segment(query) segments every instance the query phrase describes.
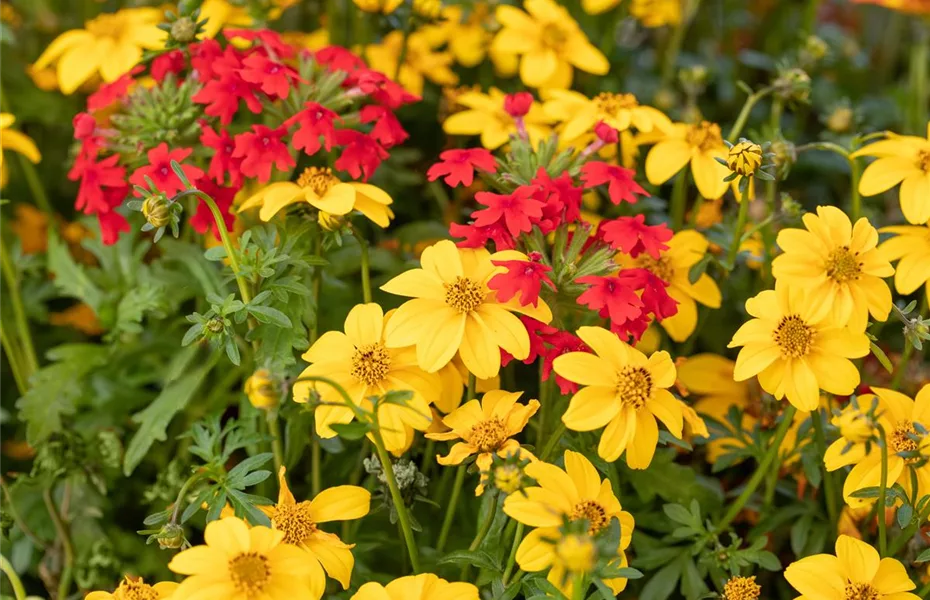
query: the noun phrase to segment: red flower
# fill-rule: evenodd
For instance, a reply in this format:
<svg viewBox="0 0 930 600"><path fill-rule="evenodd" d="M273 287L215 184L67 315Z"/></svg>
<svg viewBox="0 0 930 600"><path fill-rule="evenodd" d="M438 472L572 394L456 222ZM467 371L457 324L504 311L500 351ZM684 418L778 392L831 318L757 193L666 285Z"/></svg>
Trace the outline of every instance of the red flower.
<svg viewBox="0 0 930 600"><path fill-rule="evenodd" d="M455 187L459 185L469 186L473 183L475 169L496 174L497 168L496 160L490 152L484 149L466 149L464 150L450 150L440 153L440 162L431 166L427 173L428 181L434 181L441 176L445 175L444 182L451 187Z"/></svg>
<svg viewBox="0 0 930 600"><path fill-rule="evenodd" d="M585 163L581 170L581 178L586 189L607 183L609 183L608 191L611 202L617 206L622 200L633 204L638 200L634 194L648 196L647 192L633 180L635 174L633 170L596 161Z"/></svg>
<svg viewBox="0 0 930 600"><path fill-rule="evenodd" d="M515 248L515 240L507 231L502 222L495 222L486 226L480 227L472 223L462 225L457 223L450 224L450 235L455 238L465 238L461 241L457 242L457 246L464 248L475 248L484 247L488 241L493 241L497 250L507 250Z"/></svg>
<svg viewBox="0 0 930 600"><path fill-rule="evenodd" d="M613 323L623 324L642 315L643 302L636 293L636 288L623 278L616 276L586 276L575 279L576 282L590 285L590 287L578 297L578 303L584 305L597 312L603 318L609 318Z"/></svg>
<svg viewBox="0 0 930 600"><path fill-rule="evenodd" d="M497 291L497 297L500 302L506 302L520 293L519 303L524 306L530 305L537 306L542 283L544 283L552 290L556 289L554 284L547 274L552 268L542 263L540 254L532 251L529 255L530 261L517 260L493 261L494 265L507 268L507 272L495 274L488 282L488 288Z"/></svg>
<svg viewBox="0 0 930 600"><path fill-rule="evenodd" d="M513 118L520 118L524 116L529 112L534 100L532 94L526 91L506 95L504 101L504 110Z"/></svg>
<svg viewBox="0 0 930 600"><path fill-rule="evenodd" d="M530 340L530 351L528 357L522 361L525 364L532 364L539 356L544 356L548 350L546 343L548 336L558 332L556 328L552 327L525 315L517 315L520 320L526 329ZM505 366L513 360L513 356L502 349L502 366Z"/></svg>
<svg viewBox="0 0 930 600"><path fill-rule="evenodd" d="M299 124L299 127L292 137L292 145L297 149L302 149L307 155L313 155L323 146L327 151L331 150L335 131L333 123L339 117L336 113L315 102L307 102L305 108L284 122L285 127L289 128L295 123ZM323 141L321 144L320 137Z"/></svg>
<svg viewBox="0 0 930 600"><path fill-rule="evenodd" d="M68 174L68 178L74 181L80 180L79 187L75 204L75 208L82 211L86 214L96 214L108 212L120 204L128 192L124 167L118 165L119 155L113 155L97 162L95 152L81 152Z"/></svg>
<svg viewBox="0 0 930 600"><path fill-rule="evenodd" d="M101 241L106 245L111 245L117 242L120 234L131 230L129 223L121 214L115 211L98 213L97 217L101 232Z"/></svg>
<svg viewBox="0 0 930 600"><path fill-rule="evenodd" d="M675 315L678 311L678 302L667 293L667 288L669 284L650 271L643 269L628 269L621 272L621 275L630 271L635 271L639 277L639 284L642 290L641 298L647 311L651 313L659 320Z"/></svg>
<svg viewBox="0 0 930 600"><path fill-rule="evenodd" d="M152 62L150 73L153 79L158 82L162 82L168 74L179 75L186 67L186 60L184 54L179 50L174 50L157 56Z"/></svg>
<svg viewBox="0 0 930 600"><path fill-rule="evenodd" d="M235 221L235 216L230 211L235 196L238 191L239 187L226 187L218 185L208 178L202 178L195 182L195 187L213 198L223 217L225 227L227 231L231 231ZM203 234L210 230L218 241L222 239L213 214L206 202L198 198L199 202L196 212L190 219L190 224L198 233Z"/></svg>
<svg viewBox="0 0 930 600"><path fill-rule="evenodd" d="M390 79L382 73L365 69L359 73L354 83L359 91L369 96L376 102L393 110L397 109L404 105L419 101L420 97L408 92L399 84Z"/></svg>
<svg viewBox="0 0 930 600"><path fill-rule="evenodd" d="M240 71L240 75L244 81L258 85L263 92L269 96L284 99L289 95L292 82L300 79L294 69L278 62L271 60L266 56L255 51L243 60L244 68Z"/></svg>
<svg viewBox="0 0 930 600"><path fill-rule="evenodd" d="M280 58L289 58L293 56L295 52L292 46L285 43L278 32L268 29L258 29L254 30L242 29L224 29L223 34L227 39L240 38L254 43L257 41L263 50Z"/></svg>
<svg viewBox="0 0 930 600"><path fill-rule="evenodd" d="M600 120L595 126L594 131L599 140L605 144L617 143L619 139L619 134L617 130Z"/></svg>
<svg viewBox="0 0 930 600"><path fill-rule="evenodd" d="M478 192L475 196L476 202L489 208L473 212L474 223L479 227L502 221L512 237L516 237L521 233L530 231L533 225L542 215L543 202L532 197L537 188L532 186L520 186L510 194L497 194L489 192Z"/></svg>
<svg viewBox="0 0 930 600"><path fill-rule="evenodd" d="M93 116L85 112L76 114L72 122L74 130L74 138L78 140L84 140L92 137L96 129L96 121Z"/></svg>
<svg viewBox="0 0 930 600"><path fill-rule="evenodd" d="M335 132L334 141L337 145L344 147L340 156L333 165L337 169L349 173L352 178L367 181L383 160L387 158L388 154L380 144L366 134L350 129L340 129Z"/></svg>
<svg viewBox="0 0 930 600"><path fill-rule="evenodd" d="M229 125L239 108L239 101L243 100L250 111L257 114L261 112L262 106L255 94L257 86L244 80L240 75L241 63L235 52L231 47L227 47L226 51L221 58L216 59L210 67L217 77L210 79L203 88L192 97L194 102L207 105L204 111L207 115L219 117L222 124Z"/></svg>
<svg viewBox="0 0 930 600"><path fill-rule="evenodd" d="M408 133L404 130L399 121L390 109L380 105L369 105L362 108L360 112L360 118L362 123L375 123L375 124L369 135L386 148L390 148L403 142L409 137Z"/></svg>
<svg viewBox="0 0 930 600"><path fill-rule="evenodd" d="M204 126L200 141L205 146L215 150L206 174L219 184L223 183L228 172L231 186L238 187L242 181L241 164L243 159L232 157L235 147L235 142L226 128L221 128L219 134L208 126Z"/></svg>
<svg viewBox="0 0 930 600"><path fill-rule="evenodd" d="M540 168L536 177L532 182L538 190L534 197L544 202L543 215L539 225L543 233L547 234L553 231L563 222L576 222L580 216L583 192L581 188L576 187L571 176L565 173L553 180L544 168Z"/></svg>
<svg viewBox="0 0 930 600"><path fill-rule="evenodd" d="M556 330L551 334L545 337L546 343L551 346L544 355L542 374L544 380L548 380L553 374L553 362L557 357L570 352L591 352L590 348L579 338L570 332ZM562 394L569 394L576 393L579 388L577 384L555 374L555 380Z"/></svg>
<svg viewBox="0 0 930 600"><path fill-rule="evenodd" d="M256 178L262 183L269 181L273 164L279 171L285 171L294 167L296 163L289 153L287 146L281 139L288 132L284 127L273 129L263 125L252 125L252 131L235 136L235 149L231 157L242 159L241 170L243 175Z"/></svg>
<svg viewBox="0 0 930 600"><path fill-rule="evenodd" d="M318 51L313 55L316 62L327 67L331 71L342 71L348 73L351 79L354 73L361 71L363 73L368 72L367 66L362 58L344 47L338 46L329 46Z"/></svg>
<svg viewBox="0 0 930 600"><path fill-rule="evenodd" d="M109 106L115 102L127 96L129 88L134 82L133 76L139 73L143 70L143 66L137 66L121 76L116 80L110 83L103 84L93 93L88 97L87 104L89 112L95 112Z"/></svg>
<svg viewBox="0 0 930 600"><path fill-rule="evenodd" d="M192 71L195 71L200 81L208 81L214 79L216 75L215 67L219 59L224 56L224 51L218 42L213 39L208 39L190 46L191 62Z"/></svg>
<svg viewBox="0 0 930 600"><path fill-rule="evenodd" d="M653 258L658 259L661 252L669 248L665 243L672 238L673 233L664 223L656 226L645 225L645 216L641 214L630 217L620 217L616 219L601 222L598 229L598 235L613 248L628 254L634 258L644 251Z"/></svg>
<svg viewBox="0 0 930 600"><path fill-rule="evenodd" d="M147 152L148 165L135 170L129 180L131 184L147 188L146 176L153 182L156 188L170 198L179 192L187 189L171 168L171 160L180 163L192 153L192 148L177 148L169 152L167 144L163 143ZM203 171L196 167L182 164L181 169L190 182L203 177Z"/></svg>

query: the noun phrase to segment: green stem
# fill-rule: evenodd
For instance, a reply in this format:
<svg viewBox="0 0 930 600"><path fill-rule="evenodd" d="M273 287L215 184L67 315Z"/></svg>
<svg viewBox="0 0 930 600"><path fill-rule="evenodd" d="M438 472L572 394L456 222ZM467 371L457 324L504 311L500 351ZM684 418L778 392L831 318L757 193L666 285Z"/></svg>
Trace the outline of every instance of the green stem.
<svg viewBox="0 0 930 600"><path fill-rule="evenodd" d="M888 464L888 448L884 429L881 425L877 425L880 440L881 464L881 476L879 484L879 494L877 506L877 510L879 537L879 546L880 556L884 558L888 556L887 549L886 498L887 490Z"/></svg>
<svg viewBox="0 0 930 600"><path fill-rule="evenodd" d="M731 244L728 254L727 267L732 271L736 266L736 260L739 250L741 244L742 234L744 228L747 220L750 201L748 198L742 198L739 203L738 215L734 227Z"/></svg>
<svg viewBox="0 0 930 600"><path fill-rule="evenodd" d="M12 261L4 239L0 241L0 267L7 285L9 298L23 351L26 370L22 375L27 383L31 376L38 368L38 362L28 322L21 297L18 273Z"/></svg>
<svg viewBox="0 0 930 600"><path fill-rule="evenodd" d="M916 35L917 39L912 49L910 61L913 103L911 131L916 134L925 134L928 118L928 104L930 104L930 95L928 95L928 72L930 68L930 32L924 25L916 25L917 29Z"/></svg>
<svg viewBox="0 0 930 600"><path fill-rule="evenodd" d="M748 96L738 116L727 137L728 141L735 142L742 131L745 125L751 111L755 104L774 90L773 86L768 86L753 93Z"/></svg>
<svg viewBox="0 0 930 600"><path fill-rule="evenodd" d="M851 177L851 188L850 192L851 198L851 219L854 224L859 219L861 212L861 198L859 190L859 184L861 176L861 168L856 158L849 157L849 162Z"/></svg>
<svg viewBox="0 0 930 600"><path fill-rule="evenodd" d="M928 583L924 585L918 593L917 596L920 598L926 598L930 597L930 582L928 582Z"/></svg>
<svg viewBox="0 0 930 600"><path fill-rule="evenodd" d="M488 534L497 514L499 506L501 493L491 501L492 505L481 526L477 532L469 547L469 551L473 552L477 550ZM466 563L462 568L459 581L468 581L470 574L470 565Z"/></svg>
<svg viewBox="0 0 930 600"><path fill-rule="evenodd" d="M361 279L363 295L363 302L368 303L372 302L370 271L369 247L367 241L354 226L352 229L353 235L360 245L361 267Z"/></svg>
<svg viewBox="0 0 930 600"><path fill-rule="evenodd" d="M697 199L692 207L690 214L689 222L689 226L694 229L697 229L697 222L699 214L706 200L702 195L698 194Z"/></svg>
<svg viewBox="0 0 930 600"><path fill-rule="evenodd" d="M311 282L311 288L314 304L314 317L309 336L311 345L315 342L319 334L319 326L320 297L322 281L322 273L323 271L321 266L316 266L313 271ZM318 227L315 233L314 250L314 254L319 257L322 253L322 235Z"/></svg>
<svg viewBox="0 0 930 600"><path fill-rule="evenodd" d="M586 595L587 587L586 577L584 573L577 573L574 575L572 600L584 600Z"/></svg>
<svg viewBox="0 0 930 600"><path fill-rule="evenodd" d="M927 518L930 513L930 503L928 503L924 510L907 527L891 544L888 551L888 557L894 557L901 550L914 535L919 527Z"/></svg>
<svg viewBox="0 0 930 600"><path fill-rule="evenodd" d="M64 557L64 562L62 571L60 575L57 597L60 600L64 600L68 598L70 591L74 560L74 552L69 530L58 510L52 496L52 491L54 488L54 482L43 491L43 498L57 534L56 535L62 546Z"/></svg>
<svg viewBox="0 0 930 600"><path fill-rule="evenodd" d="M24 587L19 577L5 556L0 555L0 570L6 575L10 582L13 589L16 600L25 600L26 596Z"/></svg>
<svg viewBox="0 0 930 600"><path fill-rule="evenodd" d="M321 448L319 438L316 434L312 434L311 445L311 478L312 492L314 497L320 493L322 489L321 472Z"/></svg>
<svg viewBox="0 0 930 600"><path fill-rule="evenodd" d="M836 501L837 495L833 473L827 470L825 464L821 464L823 476L825 501L830 522L831 530L835 533L838 522L838 506ZM827 447L823 421L821 417L821 412L819 409L811 414L814 429L815 437L819 455L825 455Z"/></svg>
<svg viewBox="0 0 930 600"><path fill-rule="evenodd" d="M190 476L185 482L180 489L175 501L171 517L169 522L173 524L178 524L178 519L185 498L192 485L200 479L204 475L198 472Z"/></svg>
<svg viewBox="0 0 930 600"><path fill-rule="evenodd" d="M543 461L548 460L551 454L558 444L562 435L566 430L566 425L560 420L559 425L556 429L550 436L548 441L539 458Z"/></svg>
<svg viewBox="0 0 930 600"><path fill-rule="evenodd" d="M281 432L280 428L278 410L275 408L267 412L267 416L266 420L271 438L271 442L275 471L274 471L276 477L279 472L284 463L284 456L281 439ZM314 491L314 495L319 492Z"/></svg>
<svg viewBox="0 0 930 600"><path fill-rule="evenodd" d="M780 447L789 429L797 410L793 405L789 405L785 412L766 453L750 480L746 485L743 491L733 504L731 504L726 513L715 526L715 531L722 532L728 527L743 508L763 480L778 457Z"/></svg>
<svg viewBox="0 0 930 600"><path fill-rule="evenodd" d="M914 349L913 345L909 340L905 339L905 347L897 365L894 375L890 384L890 388L893 390L899 390L903 378L907 370L908 364Z"/></svg>
<svg viewBox="0 0 930 600"><path fill-rule="evenodd" d="M464 464L456 468L456 474L451 493L448 503L446 507L446 511L436 546L437 553L441 553L445 547L454 517L455 511L463 484L467 468Z"/></svg>
<svg viewBox="0 0 930 600"><path fill-rule="evenodd" d="M524 523L518 523L508 558L502 581L503 585L506 586L509 580L515 564L515 557L519 546L522 541L524 532Z"/></svg>
<svg viewBox="0 0 930 600"><path fill-rule="evenodd" d="M414 19L412 13L407 19L403 31L403 36L401 52L398 57L397 64L392 78L395 82L399 82L399 77L408 52L408 45L409 39L412 29Z"/></svg>
<svg viewBox="0 0 930 600"><path fill-rule="evenodd" d="M677 176L675 180L672 192L669 211L671 223L671 228L676 232L680 230L683 224L685 212L686 192L688 173L687 169L683 169Z"/></svg>
<svg viewBox="0 0 930 600"><path fill-rule="evenodd" d="M814 31L818 11L820 3L820 0L808 0L807 5L805 9L802 27L802 34L806 36L811 35Z"/></svg>
<svg viewBox="0 0 930 600"><path fill-rule="evenodd" d="M19 363L19 358L16 346L11 338L8 336L6 328L0 325L0 343L6 355L8 363L12 372L15 383L20 394L23 395L28 391L28 383L23 376L21 367Z"/></svg>
<svg viewBox="0 0 930 600"><path fill-rule="evenodd" d="M661 89L668 88L671 83L673 78L678 57L680 53L686 31L690 23L691 18L697 13L700 4L700 0L692 0L690 7L683 7L681 18L679 22L674 29L663 57L663 63L661 81Z"/></svg>
<svg viewBox="0 0 930 600"><path fill-rule="evenodd" d="M391 494L414 573L418 575L421 571L417 545L414 538L409 515L394 474L392 462L386 450L377 419L377 408L374 413L375 425L372 434L376 450Z"/></svg>

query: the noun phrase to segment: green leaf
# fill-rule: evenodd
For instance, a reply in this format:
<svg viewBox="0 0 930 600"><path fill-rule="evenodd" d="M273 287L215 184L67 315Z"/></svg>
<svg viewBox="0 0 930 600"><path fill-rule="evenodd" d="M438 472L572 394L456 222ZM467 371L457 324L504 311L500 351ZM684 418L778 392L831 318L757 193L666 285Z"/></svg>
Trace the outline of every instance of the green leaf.
<svg viewBox="0 0 930 600"><path fill-rule="evenodd" d="M919 563L930 562L930 548L927 548L920 553L915 559L914 562Z"/></svg>
<svg viewBox="0 0 930 600"><path fill-rule="evenodd" d="M164 288L159 285L149 285L138 287L133 287L124 295L117 306L117 315L114 330L118 332L138 333L142 331L141 322L146 312L158 311L163 308L165 303Z"/></svg>
<svg viewBox="0 0 930 600"><path fill-rule="evenodd" d="M248 474L252 471L262 466L272 459L273 453L262 453L245 459L228 472L227 477L227 484L232 487L240 488L245 486L239 485L240 481Z"/></svg>
<svg viewBox="0 0 930 600"><path fill-rule="evenodd" d="M436 564L453 564L477 566L482 569L486 569L500 572L503 570L501 565L490 555L486 552L480 550L476 551L462 550L447 553Z"/></svg>
<svg viewBox="0 0 930 600"><path fill-rule="evenodd" d="M349 440L358 440L362 438L370 431L371 427L369 424L356 421L344 424L339 423L333 424L330 426L339 436Z"/></svg>
<svg viewBox="0 0 930 600"><path fill-rule="evenodd" d="M669 564L659 571L647 582L639 596L640 600L665 600L670 597L677 586L681 575L682 563L679 559Z"/></svg>
<svg viewBox="0 0 930 600"><path fill-rule="evenodd" d="M204 258L210 261L219 261L227 257L227 253L225 247L221 245L207 249L203 254Z"/></svg>
<svg viewBox="0 0 930 600"><path fill-rule="evenodd" d="M667 504L663 506L663 511L669 519L681 524L691 526L695 525L693 514L684 507L678 504Z"/></svg>
<svg viewBox="0 0 930 600"><path fill-rule="evenodd" d="M78 299L89 305L96 313L100 309L105 295L91 280L81 266L73 261L66 244L62 244L54 230L50 230L48 236L48 271L54 275L54 285L63 295Z"/></svg>
<svg viewBox="0 0 930 600"><path fill-rule="evenodd" d="M248 305L245 309L261 323L268 323L283 328L288 328L292 327L292 322L284 313L271 307L265 306Z"/></svg>
<svg viewBox="0 0 930 600"><path fill-rule="evenodd" d="M250 496L235 489L227 488L226 491L228 493L230 502L235 510L237 515L243 515L252 525L270 526L270 521L269 517L255 506L252 501Z"/></svg>
<svg viewBox="0 0 930 600"><path fill-rule="evenodd" d="M894 373L894 368L892 364L887 356L882 349L873 342L870 342L870 347L872 353L889 374Z"/></svg>
<svg viewBox="0 0 930 600"><path fill-rule="evenodd" d="M906 528L910 523L914 514L914 508L909 504L904 504L897 509L896 516L897 524L902 529Z"/></svg>

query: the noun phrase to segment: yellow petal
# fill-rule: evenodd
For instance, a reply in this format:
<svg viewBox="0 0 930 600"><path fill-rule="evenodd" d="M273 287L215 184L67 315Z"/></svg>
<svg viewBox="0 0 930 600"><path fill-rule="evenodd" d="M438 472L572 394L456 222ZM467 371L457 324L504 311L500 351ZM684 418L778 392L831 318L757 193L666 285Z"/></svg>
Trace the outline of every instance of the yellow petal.
<svg viewBox="0 0 930 600"><path fill-rule="evenodd" d="M370 507L370 492L364 488L357 486L343 485L325 489L311 501L310 510L314 521L319 523L337 520L351 520L360 518L368 514Z"/></svg>
<svg viewBox="0 0 930 600"><path fill-rule="evenodd" d="M919 171L914 163L897 157L879 158L867 167L863 173L859 183L859 192L865 196L872 196L883 192L897 185L908 176Z"/></svg>
<svg viewBox="0 0 930 600"><path fill-rule="evenodd" d="M637 410L636 417L635 433L626 450L626 462L630 468L639 470L648 468L654 455L658 441L658 427L654 416L647 410Z"/></svg>
<svg viewBox="0 0 930 600"><path fill-rule="evenodd" d="M622 405L614 387L584 387L575 394L570 401L568 407L563 415L562 420L568 428L574 431L589 431L598 429L608 424L620 411Z"/></svg>
<svg viewBox="0 0 930 600"><path fill-rule="evenodd" d="M355 202L356 192L352 184L344 183L339 183L330 188L322 197L318 197L308 189L305 198L311 205L324 212L334 215L342 215L346 214L352 210Z"/></svg>
<svg viewBox="0 0 930 600"><path fill-rule="evenodd" d="M81 45L88 45L94 41L94 36L90 32L83 30L70 30L63 33L56 38L35 61L33 68L38 71L46 68L68 50L73 47Z"/></svg>
<svg viewBox="0 0 930 600"><path fill-rule="evenodd" d="M878 552L870 545L847 535L839 535L835 545L836 555L847 578L851 580L862 581L871 581L878 570L880 559Z"/></svg>
<svg viewBox="0 0 930 600"><path fill-rule="evenodd" d="M381 343L384 320L384 316L380 305L373 303L355 305L350 311L345 321L344 327L348 340L357 347Z"/></svg>
<svg viewBox="0 0 930 600"><path fill-rule="evenodd" d="M648 153L645 164L645 170L648 181L654 185L661 185L670 179L684 167L691 159L691 148L683 139L673 139L660 140Z"/></svg>
<svg viewBox="0 0 930 600"><path fill-rule="evenodd" d="M340 542L338 544L332 543L319 532L304 542L305 546L311 551L330 577L340 582L344 589L348 589L354 564L354 558L350 549Z"/></svg>
<svg viewBox="0 0 930 600"><path fill-rule="evenodd" d="M587 386L598 386L610 388L617 384L616 371L608 361L596 355L585 352L570 352L557 357L553 362L553 368L557 374L572 382Z"/></svg>

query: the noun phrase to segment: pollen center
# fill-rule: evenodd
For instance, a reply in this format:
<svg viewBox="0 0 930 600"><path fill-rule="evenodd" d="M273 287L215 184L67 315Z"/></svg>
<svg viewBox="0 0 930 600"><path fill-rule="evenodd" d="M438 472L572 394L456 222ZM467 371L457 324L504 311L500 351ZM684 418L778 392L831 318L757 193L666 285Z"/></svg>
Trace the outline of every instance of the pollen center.
<svg viewBox="0 0 930 600"><path fill-rule="evenodd" d="M481 421L474 425L468 435L469 442L481 452L489 452L498 449L507 438L504 422L497 416L487 420Z"/></svg>
<svg viewBox="0 0 930 600"><path fill-rule="evenodd" d="M159 595L152 586L139 580L132 581L127 578L119 586L112 596L118 600L158 600Z"/></svg>
<svg viewBox="0 0 930 600"><path fill-rule="evenodd" d="M297 545L311 537L317 530L316 525L312 518L309 501L303 501L295 504L279 504L275 507L271 517L274 528L284 533L284 543Z"/></svg>
<svg viewBox="0 0 930 600"><path fill-rule="evenodd" d="M333 175L331 168L311 167L307 167L299 177L296 183L302 188L310 189L318 196L322 197L335 185L341 181Z"/></svg>
<svg viewBox="0 0 930 600"><path fill-rule="evenodd" d="M784 316L777 325L773 333L773 339L780 349L783 357L800 358L808 354L814 341L815 331L801 319L799 315L793 314Z"/></svg>
<svg viewBox="0 0 930 600"><path fill-rule="evenodd" d="M917 433L912 421L904 420L898 422L890 436L889 445L892 450L895 454L902 453L913 453L918 451L919 447L916 437ZM920 457L906 458L906 462L916 462Z"/></svg>
<svg viewBox="0 0 930 600"><path fill-rule="evenodd" d="M718 125L707 121L703 121L698 124L691 125L686 135L685 140L690 146L695 147L703 151L708 151L719 148L723 144L721 130Z"/></svg>
<svg viewBox="0 0 930 600"><path fill-rule="evenodd" d="M612 117L616 117L621 110L627 110L638 106L638 102L634 95L629 93L619 94L607 92L601 92L592 100L600 112Z"/></svg>
<svg viewBox="0 0 930 600"><path fill-rule="evenodd" d="M926 173L930 173L930 150L919 150L917 157L917 165L922 171Z"/></svg>
<svg viewBox="0 0 930 600"><path fill-rule="evenodd" d="M827 275L837 283L845 283L849 281L858 279L861 273L861 265L857 258L855 253L851 252L847 246L841 246L832 251L827 261L826 266Z"/></svg>
<svg viewBox="0 0 930 600"><path fill-rule="evenodd" d="M350 374L358 381L370 385L375 385L383 381L390 369L391 363L391 357L384 345L380 343L358 346L352 358Z"/></svg>
<svg viewBox="0 0 930 600"><path fill-rule="evenodd" d="M457 277L454 282L445 284L446 291L445 300L446 304L463 314L469 313L473 311L484 302L486 295L485 287L472 279L465 277Z"/></svg>
<svg viewBox="0 0 930 600"><path fill-rule="evenodd" d="M617 378L616 391L622 403L635 409L641 409L652 396L653 390L653 384L651 375L645 368L641 367L625 366L616 373Z"/></svg>
<svg viewBox="0 0 930 600"><path fill-rule="evenodd" d="M544 46L555 49L559 49L564 45L568 38L568 37L562 26L556 23L548 23L544 25L541 38Z"/></svg>
<svg viewBox="0 0 930 600"><path fill-rule="evenodd" d="M270 578L270 572L267 558L254 552L248 552L236 556L228 562L230 577L235 587L240 591L250 595L257 595L263 592L265 586Z"/></svg>
<svg viewBox="0 0 930 600"><path fill-rule="evenodd" d="M848 583L845 587L845 600L878 600L880 597L879 593L870 583Z"/></svg>
<svg viewBox="0 0 930 600"><path fill-rule="evenodd" d="M732 577L725 585L723 596L724 600L757 600L761 594L761 586L755 583L755 576L750 577Z"/></svg>
<svg viewBox="0 0 930 600"><path fill-rule="evenodd" d="M638 256L635 262L636 266L648 270L661 279L666 282L670 282L675 274L675 269L671 264L669 258L663 255L659 259L655 259L645 253Z"/></svg>
<svg viewBox="0 0 930 600"><path fill-rule="evenodd" d="M570 518L573 521L583 519L587 519L589 526L589 535L595 535L608 525L608 519L605 509L597 502L590 500L583 500L574 506Z"/></svg>

